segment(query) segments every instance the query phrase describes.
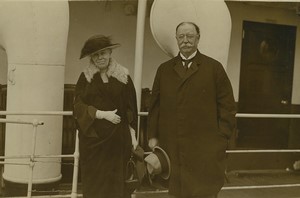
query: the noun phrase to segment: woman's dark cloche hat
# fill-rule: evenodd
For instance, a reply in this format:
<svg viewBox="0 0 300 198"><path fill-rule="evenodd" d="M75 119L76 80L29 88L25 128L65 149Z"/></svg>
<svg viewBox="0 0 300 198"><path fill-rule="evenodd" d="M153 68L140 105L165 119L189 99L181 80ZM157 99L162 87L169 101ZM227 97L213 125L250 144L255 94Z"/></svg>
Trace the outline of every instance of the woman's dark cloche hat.
<svg viewBox="0 0 300 198"><path fill-rule="evenodd" d="M111 38L103 35L96 35L91 37L85 42L85 43L81 51L80 59L81 59L94 53L101 50L108 49L112 49L120 46L120 44L118 43L111 43Z"/></svg>

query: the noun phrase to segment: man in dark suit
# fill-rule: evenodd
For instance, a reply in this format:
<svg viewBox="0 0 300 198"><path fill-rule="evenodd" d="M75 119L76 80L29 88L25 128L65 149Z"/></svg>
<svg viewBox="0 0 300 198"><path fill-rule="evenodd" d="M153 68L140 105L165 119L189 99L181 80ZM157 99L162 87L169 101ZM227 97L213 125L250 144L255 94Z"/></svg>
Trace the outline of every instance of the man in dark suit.
<svg viewBox="0 0 300 198"><path fill-rule="evenodd" d="M183 22L178 25L176 29L176 38L180 53L175 57L159 66L154 80L148 118L148 129L149 147L152 148L158 144L167 151L171 162L171 173L169 181L169 193L171 197L182 198L210 198L217 197L218 193L224 184L225 170L225 153L229 139L236 125L235 115L236 113L236 107L230 82L222 65L217 61L201 53L197 50L200 37L200 31L198 26L191 22Z"/></svg>

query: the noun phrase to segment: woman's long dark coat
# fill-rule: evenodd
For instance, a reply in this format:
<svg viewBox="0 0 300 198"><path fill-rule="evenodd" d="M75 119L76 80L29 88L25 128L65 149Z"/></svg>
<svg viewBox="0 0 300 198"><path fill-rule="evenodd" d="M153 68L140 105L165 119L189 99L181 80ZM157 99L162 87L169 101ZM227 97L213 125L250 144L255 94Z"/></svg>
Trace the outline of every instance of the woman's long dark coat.
<svg viewBox="0 0 300 198"><path fill-rule="evenodd" d="M128 75L128 84L122 83L112 76L107 84L103 82L98 71L89 84L83 72L80 77L76 85L74 107L74 114L79 130L80 163L81 167L81 177L83 185L83 196L89 198L116 198L131 197L124 187L125 175L124 176L126 163L130 157L132 144L129 128L129 123L136 131L137 125L137 118L136 95L133 83ZM95 114L97 109L107 111L111 111L117 109L117 113L121 118L121 123L115 125L104 119L96 119Z"/></svg>
<svg viewBox="0 0 300 198"><path fill-rule="evenodd" d="M169 184L169 193L176 196L181 197L203 196L217 194L224 183L225 165L225 152L228 140L235 127L235 117L236 109L231 84L221 64L213 59L198 52L190 68L185 72L180 57L178 56L162 64L157 71L153 86L148 119L148 134L149 138L155 137L158 138L160 146L165 149L169 155L171 162L171 174Z"/></svg>

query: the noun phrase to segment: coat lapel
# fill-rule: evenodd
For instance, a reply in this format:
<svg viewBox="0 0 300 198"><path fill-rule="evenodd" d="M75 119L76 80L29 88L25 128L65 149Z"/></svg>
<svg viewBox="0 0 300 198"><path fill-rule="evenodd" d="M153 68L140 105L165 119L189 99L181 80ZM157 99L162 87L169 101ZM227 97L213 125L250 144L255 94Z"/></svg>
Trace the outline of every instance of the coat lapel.
<svg viewBox="0 0 300 198"><path fill-rule="evenodd" d="M192 65L190 67L186 72L185 76L184 77L185 80L192 76L198 69L198 63L195 61L193 61Z"/></svg>
<svg viewBox="0 0 300 198"><path fill-rule="evenodd" d="M175 72L179 75L180 78L184 78L184 77L186 73L186 72L182 64L182 62L180 56L178 55L175 59L174 64L174 68Z"/></svg>
<svg viewBox="0 0 300 198"><path fill-rule="evenodd" d="M174 61L174 69L181 79L182 79L181 84L183 83L195 73L198 71L198 67L200 66L201 62L201 55L199 51L198 51L196 55L192 64L188 70L186 71L183 66L182 63L180 56L180 55L177 56Z"/></svg>

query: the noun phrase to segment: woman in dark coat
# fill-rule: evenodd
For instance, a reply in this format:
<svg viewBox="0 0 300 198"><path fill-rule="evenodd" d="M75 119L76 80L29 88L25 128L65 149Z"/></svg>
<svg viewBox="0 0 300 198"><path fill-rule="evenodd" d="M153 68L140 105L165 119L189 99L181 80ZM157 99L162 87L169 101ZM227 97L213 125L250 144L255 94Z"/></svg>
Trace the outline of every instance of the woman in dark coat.
<svg viewBox="0 0 300 198"><path fill-rule="evenodd" d="M126 164L130 157L132 146L136 148L137 142L135 137L135 133L137 126L137 110L136 95L133 83L126 68L116 62L111 56L112 49L121 45L117 44L112 44L110 38L100 35L92 37L86 41L81 52L81 58L88 56L90 59L90 63L81 74L78 80L75 91L74 110L74 115L79 132L80 163L81 167L81 176L83 187L83 196L90 198L126 198L131 196L124 185Z"/></svg>

